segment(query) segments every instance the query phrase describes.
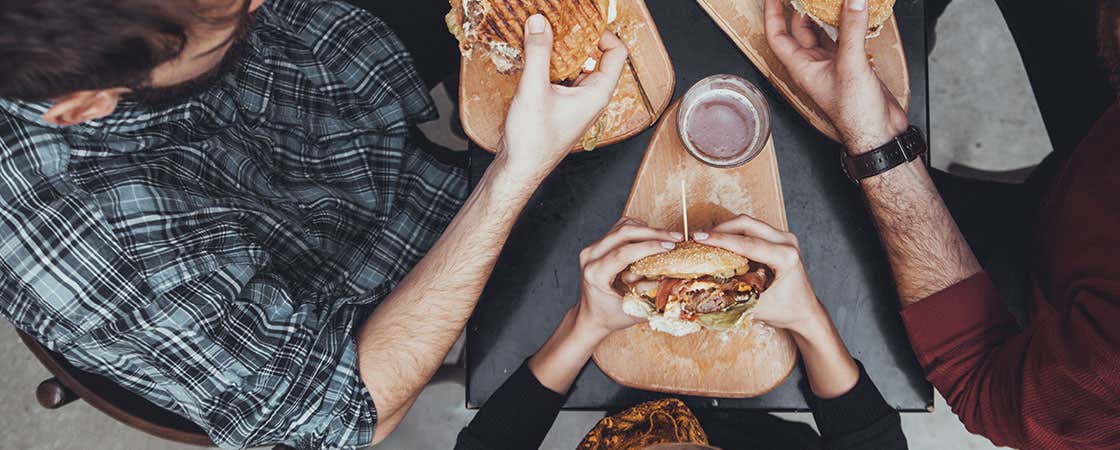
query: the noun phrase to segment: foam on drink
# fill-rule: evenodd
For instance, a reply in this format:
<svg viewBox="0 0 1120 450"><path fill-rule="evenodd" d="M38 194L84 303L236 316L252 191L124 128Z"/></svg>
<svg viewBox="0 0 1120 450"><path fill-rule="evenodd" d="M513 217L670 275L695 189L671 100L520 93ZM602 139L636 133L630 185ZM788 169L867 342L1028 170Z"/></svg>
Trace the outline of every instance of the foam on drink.
<svg viewBox="0 0 1120 450"><path fill-rule="evenodd" d="M744 79L730 75L716 75L703 79L690 89L681 102L678 113L678 130L684 145L690 154L705 163L717 167L734 167L747 163L760 153L770 135L769 109L760 91Z"/></svg>
<svg viewBox="0 0 1120 450"><path fill-rule="evenodd" d="M701 96L686 114L685 123L685 136L697 150L715 159L723 160L732 159L742 154L758 139L759 121L757 111L743 95L727 89L717 89L709 92Z"/></svg>

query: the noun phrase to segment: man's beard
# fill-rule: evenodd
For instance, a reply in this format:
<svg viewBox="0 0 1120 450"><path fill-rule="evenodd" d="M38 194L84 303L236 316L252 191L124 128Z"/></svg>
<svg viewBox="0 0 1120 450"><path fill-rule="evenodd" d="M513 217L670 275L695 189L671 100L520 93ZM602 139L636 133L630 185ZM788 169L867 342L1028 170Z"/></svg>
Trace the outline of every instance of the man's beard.
<svg viewBox="0 0 1120 450"><path fill-rule="evenodd" d="M140 87L132 89L124 98L129 101L133 101L152 109L165 109L180 104L205 92L212 88L223 78L236 69L245 51L245 44L252 25L252 16L246 12L239 20L237 27L230 40L229 47L219 63L204 73L186 82L164 87Z"/></svg>
<svg viewBox="0 0 1120 450"><path fill-rule="evenodd" d="M1118 94L1120 94L1120 0L1100 0L1100 15L1099 36L1100 54L1105 64L1111 81Z"/></svg>

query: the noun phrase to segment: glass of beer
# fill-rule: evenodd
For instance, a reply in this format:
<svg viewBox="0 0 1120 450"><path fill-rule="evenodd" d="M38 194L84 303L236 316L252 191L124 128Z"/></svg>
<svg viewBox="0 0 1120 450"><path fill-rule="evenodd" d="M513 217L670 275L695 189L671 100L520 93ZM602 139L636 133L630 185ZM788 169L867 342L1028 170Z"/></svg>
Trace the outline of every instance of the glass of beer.
<svg viewBox="0 0 1120 450"><path fill-rule="evenodd" d="M745 164L760 154L771 135L771 124L769 108L765 98L755 85L744 79L733 75L714 75L700 81L688 90L679 106L677 122L681 139L688 152L697 159L711 166L723 168L737 167Z"/></svg>

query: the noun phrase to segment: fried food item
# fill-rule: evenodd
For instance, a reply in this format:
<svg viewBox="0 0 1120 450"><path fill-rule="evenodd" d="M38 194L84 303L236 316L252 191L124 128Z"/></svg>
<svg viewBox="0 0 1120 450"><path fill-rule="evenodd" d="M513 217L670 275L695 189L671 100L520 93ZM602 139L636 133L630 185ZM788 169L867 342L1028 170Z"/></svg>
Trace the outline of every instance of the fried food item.
<svg viewBox="0 0 1120 450"><path fill-rule="evenodd" d="M543 14L552 25L554 40L551 61L550 80L556 82L573 79L586 69L593 69L597 63L594 57L598 54L598 43L607 27L616 0L450 0L452 9L447 18L448 28L460 41L460 49L467 58L479 52L490 58L499 72L505 74L516 72L523 67L524 22L533 14Z"/></svg>
<svg viewBox="0 0 1120 450"><path fill-rule="evenodd" d="M834 41L838 36L838 30L841 14L844 7L844 0L789 0L792 7L799 12L808 16L821 27ZM869 17L868 38L877 37L884 23L892 17L895 0L868 0Z"/></svg>
<svg viewBox="0 0 1120 450"><path fill-rule="evenodd" d="M659 444L676 443L709 444L708 438L699 421L688 407L681 400L670 398L648 402L635 406L615 415L602 419L584 438L576 450L619 450L640 449Z"/></svg>

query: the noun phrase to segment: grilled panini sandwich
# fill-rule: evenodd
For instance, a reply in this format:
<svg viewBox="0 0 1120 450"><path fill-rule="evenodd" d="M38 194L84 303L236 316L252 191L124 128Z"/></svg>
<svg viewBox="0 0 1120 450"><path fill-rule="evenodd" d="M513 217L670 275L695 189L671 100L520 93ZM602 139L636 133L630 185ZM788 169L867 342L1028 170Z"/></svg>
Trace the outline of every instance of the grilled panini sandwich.
<svg viewBox="0 0 1120 450"><path fill-rule="evenodd" d="M489 57L499 72L507 74L520 70L523 66L524 22L534 14L543 14L551 23L554 36L550 76L552 82L574 79L585 69L593 69L596 64L595 57L598 53L598 43L609 22L616 13L616 0L450 0L452 9L447 18L448 29L458 38L464 57L471 57L480 53Z"/></svg>

